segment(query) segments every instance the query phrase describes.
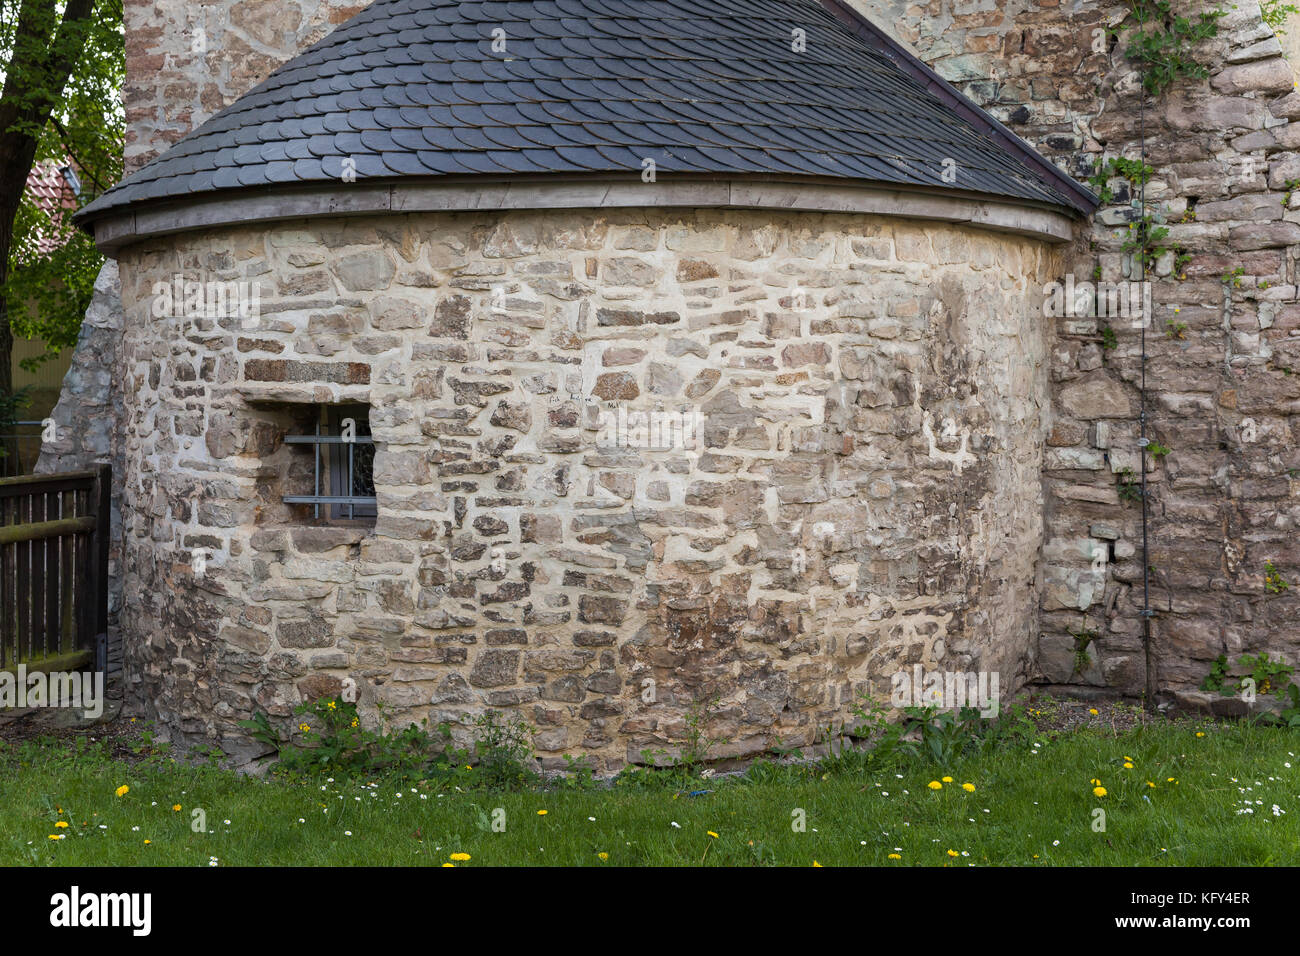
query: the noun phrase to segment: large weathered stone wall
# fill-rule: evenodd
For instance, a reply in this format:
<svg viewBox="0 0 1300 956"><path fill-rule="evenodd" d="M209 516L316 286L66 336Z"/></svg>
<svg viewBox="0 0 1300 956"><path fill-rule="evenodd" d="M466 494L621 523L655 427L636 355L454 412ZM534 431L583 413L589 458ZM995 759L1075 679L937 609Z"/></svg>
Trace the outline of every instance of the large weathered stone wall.
<svg viewBox="0 0 1300 956"><path fill-rule="evenodd" d="M127 322L122 390L127 399L124 517L129 671L139 700L186 733L243 739L233 723L258 708L284 719L300 697L335 691L351 675L366 713L380 700L397 716L449 718L491 707L517 708L537 729L542 754L588 751L606 768L682 741L689 708L719 697L711 734L732 740L718 755L811 741L818 727L847 717L858 693L888 694L888 675L907 665L999 672L1004 693L1028 674L1035 630L1047 355L1039 301L1056 252L1036 241L962 228L866 217L747 212L577 212L432 215L310 222L176 236L127 249L121 261ZM373 530L318 526L279 498L310 483L310 469L283 444L295 402L370 401L379 515ZM186 278L261 281L260 320L153 317L154 283ZM599 444L599 409L698 411L704 448L661 451Z"/></svg>
<svg viewBox="0 0 1300 956"><path fill-rule="evenodd" d="M1156 170L1145 195L1170 230L1167 253L1155 267L1154 313L1146 341L1149 438L1173 450L1148 475L1153 644L1159 688L1189 704L1206 700L1195 688L1217 655L1267 652L1296 664L1300 654L1296 588L1300 575L1300 298L1297 293L1296 244L1300 239L1300 194L1287 185L1300 177L1300 94L1294 92L1295 72L1254 2L1224 4L1219 37L1197 52L1211 73L1206 80L1186 80L1142 109L1137 76L1119 40L1094 53L1095 30L1121 23L1129 4L1072 5L1024 0L858 0L857 5L888 24L941 74L1078 178L1087 178L1100 155L1138 158L1145 130L1147 162ZM1124 467L1140 473L1138 450L1142 333L1125 320L1090 321L1064 317L1052 321L1053 422L1046 462L1046 528L1040 676L1047 683L1141 694L1143 684L1141 506L1118 496L1118 475ZM1134 279L1137 270L1122 248L1136 214L1128 184L1116 180L1116 199L1102 210L1065 267L1080 281ZM1083 673L1075 671L1075 634L1095 628L1100 634ZM1270 559L1293 588L1279 595L1266 590L1265 566ZM1191 16L1216 5L1175 1L1175 12ZM1101 333L1108 323L1117 336L1116 348L1106 349ZM1094 571L1092 554L1100 548L1106 565Z"/></svg>
<svg viewBox="0 0 1300 956"><path fill-rule="evenodd" d="M122 96L126 114L125 167L128 175L171 146L198 125L257 84L281 64L368 4L325 0L210 0L200 3L153 0L125 0L124 15L127 80ZM111 389L112 371L118 363L122 330L117 265L109 260L102 271L52 417L56 423L56 440L44 444L35 471L84 470L103 463L113 464L115 489L119 488L121 464L113 444L120 431L121 396ZM120 522L114 510L110 559L109 668L114 674L120 663ZM116 693L115 677L109 683Z"/></svg>
<svg viewBox="0 0 1300 956"><path fill-rule="evenodd" d="M59 400L51 414L56 424L54 440L43 442L37 473L88 469L99 463L113 463L118 399L112 389L112 369L123 329L119 275L117 262L108 259L97 277L91 302L83 321L69 370L66 374Z"/></svg>
<svg viewBox="0 0 1300 956"><path fill-rule="evenodd" d="M108 609L108 686L115 697L120 693L121 641L118 619L121 603L121 516L119 506L123 466L118 426L121 416L121 395L112 382L124 328L117 262L108 259L99 273L57 404L50 414L55 426L52 440L43 442L34 473L88 471L103 463L113 467L113 493L111 498Z"/></svg>
<svg viewBox="0 0 1300 956"><path fill-rule="evenodd" d="M129 174L171 146L196 126L266 78L273 70L370 4L345 0L206 0L197 3L180 0L124 0L127 82L122 93L126 115L125 163Z"/></svg>
<svg viewBox="0 0 1300 956"><path fill-rule="evenodd" d="M1230 8L1220 39L1203 51L1211 79L1185 84L1145 110L1148 159L1158 169L1147 195L1167 208L1174 240L1191 255L1179 282L1166 278L1156 288L1157 315L1148 339L1151 435L1174 450L1151 475L1151 531L1158 683L1188 697L1214 655L1262 649L1296 658L1295 588L1280 597L1264 591L1261 564L1270 557L1292 584L1300 577L1296 540L1298 399L1292 354L1300 337L1294 266L1299 208L1284 208L1289 180L1300 178L1291 72L1252 1ZM1117 323L1118 348L1105 350L1097 328L1065 319L1048 322L1053 397L1045 489L1047 537L1039 677L1050 683L1137 693L1142 688L1139 508L1118 498L1115 471L1136 463L1137 334ZM957 86L1070 171L1084 177L1098 154L1137 156L1140 117L1134 75L1118 47L1094 54L1093 31L1124 16L1123 2L1084 7L1017 0L849 0L895 32ZM329 0L217 0L199 5L127 1L128 169L145 162L365 4ZM1110 207L1059 270L1090 278L1098 265L1109 280L1124 275L1120 235L1130 212ZM1073 673L1073 632L1085 626L1101 630L1092 669ZM71 441L92 433L90 415L70 418ZM1108 558L1104 573L1093 572L1091 554L1100 546ZM1187 323L1183 338L1164 338L1165 322ZM1255 156L1259 176L1243 176L1245 155ZM87 458L95 453L70 447L59 453ZM1190 204L1198 210L1195 221L1179 222ZM1219 280L1240 266L1239 284ZM1180 2L1179 10L1201 10L1201 4Z"/></svg>

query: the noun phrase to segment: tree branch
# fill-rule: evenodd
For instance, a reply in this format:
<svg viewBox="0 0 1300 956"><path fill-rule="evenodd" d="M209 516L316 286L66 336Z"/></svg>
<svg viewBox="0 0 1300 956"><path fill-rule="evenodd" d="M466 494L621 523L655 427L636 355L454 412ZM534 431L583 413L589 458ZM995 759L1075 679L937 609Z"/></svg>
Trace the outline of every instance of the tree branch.
<svg viewBox="0 0 1300 956"><path fill-rule="evenodd" d="M58 117L51 113L50 122L58 132L61 144L70 157L98 189L102 193L106 191L106 187L101 183L94 173L76 154L69 143L70 137Z"/></svg>

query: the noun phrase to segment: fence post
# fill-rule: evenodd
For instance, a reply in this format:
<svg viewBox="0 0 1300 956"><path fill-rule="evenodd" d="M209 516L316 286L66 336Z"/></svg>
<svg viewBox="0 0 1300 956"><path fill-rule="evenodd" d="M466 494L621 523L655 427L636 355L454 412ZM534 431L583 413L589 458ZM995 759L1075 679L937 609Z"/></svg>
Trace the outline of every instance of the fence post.
<svg viewBox="0 0 1300 956"><path fill-rule="evenodd" d="M110 543L112 470L110 465L104 464L98 467L93 492L96 523L91 543L90 554L92 581L91 593L94 597L93 625L95 660L95 670L107 676L107 641L108 571Z"/></svg>

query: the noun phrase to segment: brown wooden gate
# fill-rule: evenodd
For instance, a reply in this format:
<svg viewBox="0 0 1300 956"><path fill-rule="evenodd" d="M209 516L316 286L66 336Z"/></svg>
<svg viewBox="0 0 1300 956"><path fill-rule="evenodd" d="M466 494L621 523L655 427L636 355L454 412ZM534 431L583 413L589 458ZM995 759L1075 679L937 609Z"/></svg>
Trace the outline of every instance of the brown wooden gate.
<svg viewBox="0 0 1300 956"><path fill-rule="evenodd" d="M100 672L106 669L107 606L111 469L106 464L93 471L0 479L0 670L13 670L21 663L30 671L67 672L91 665Z"/></svg>

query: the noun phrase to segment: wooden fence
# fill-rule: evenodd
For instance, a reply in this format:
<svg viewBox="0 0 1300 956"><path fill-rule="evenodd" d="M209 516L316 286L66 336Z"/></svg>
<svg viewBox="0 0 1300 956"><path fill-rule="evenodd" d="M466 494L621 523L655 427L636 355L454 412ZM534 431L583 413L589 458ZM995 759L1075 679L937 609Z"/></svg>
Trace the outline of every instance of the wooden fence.
<svg viewBox="0 0 1300 956"><path fill-rule="evenodd" d="M111 468L105 465L94 471L0 479L0 670L13 670L21 663L30 671L72 671L92 664L97 671L106 669L107 604Z"/></svg>

